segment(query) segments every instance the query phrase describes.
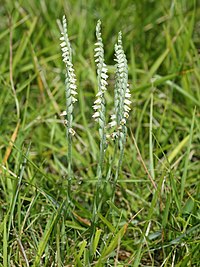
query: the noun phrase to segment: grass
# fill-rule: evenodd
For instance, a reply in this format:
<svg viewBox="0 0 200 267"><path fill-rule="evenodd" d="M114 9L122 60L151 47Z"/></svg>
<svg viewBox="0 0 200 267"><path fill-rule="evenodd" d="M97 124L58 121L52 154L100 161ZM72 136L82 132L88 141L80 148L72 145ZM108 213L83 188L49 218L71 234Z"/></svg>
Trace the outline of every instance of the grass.
<svg viewBox="0 0 200 267"><path fill-rule="evenodd" d="M0 165L0 266L179 266L199 266L200 215L199 211L200 191L200 75L199 71L200 63L198 48L200 44L199 26L200 8L198 1L175 0L159 1L88 1L42 1L8 1L1 4L0 45ZM99 152L98 127L92 118L93 112L92 108L98 88L94 58L95 28L98 19L102 20L102 35L105 52L105 61L108 67L109 83L106 98L108 117L113 113L114 66L113 55L119 29L123 34L123 43L128 62L130 88L132 96L133 107L127 124L128 128L126 147L124 151L122 168L116 185L115 202L112 201L112 188L108 183L105 190L105 202L98 216L98 224L94 233L93 250L90 249L90 242L93 199L97 180L96 176ZM78 102L74 109L74 127L76 134L73 138L73 171L74 177L71 181L73 208L69 217L65 203L67 188L67 147L65 127L59 115L65 108L64 70L59 43L59 21L65 13L68 21L68 29L73 52L73 62L77 78ZM105 157L104 169L109 170L114 147L109 143Z"/></svg>

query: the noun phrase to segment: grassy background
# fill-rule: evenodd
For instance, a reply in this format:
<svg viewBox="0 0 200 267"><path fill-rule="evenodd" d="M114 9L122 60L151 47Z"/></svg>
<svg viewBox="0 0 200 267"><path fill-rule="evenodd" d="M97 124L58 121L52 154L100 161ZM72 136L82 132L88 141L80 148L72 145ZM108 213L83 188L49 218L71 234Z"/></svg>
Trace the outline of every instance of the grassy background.
<svg viewBox="0 0 200 267"><path fill-rule="evenodd" d="M200 215L199 211L200 183L200 61L199 57L200 37L200 6L198 1L177 0L91 1L25 1L2 1L0 8L0 137L0 160L1 164L0 179L0 266L90 266L199 266L199 239ZM118 181L115 205L112 209L112 219L105 214L112 203L108 203L101 215L96 236L97 253L91 256L88 249L89 243L92 201L95 188L98 153L98 131L92 117L92 106L97 89L96 74L93 53L95 38L95 26L98 19L102 20L102 34L105 45L106 62L109 66L109 88L107 96L108 116L112 111L114 72L113 49L119 29L123 32L123 41L129 64L130 89L132 93L133 109L128 123L129 131L124 158L123 170ZM68 217L62 204L66 194L67 158L67 149L64 126L58 115L65 109L64 74L59 43L59 21L65 13L67 17L69 33L74 54L73 60L78 82L79 100L75 107L75 129L77 133L73 148L75 178L73 182L73 196L76 202L73 217ZM110 143L107 152L107 160L114 149ZM153 177L157 185L156 191L148 177ZM109 196L109 185L106 194Z"/></svg>

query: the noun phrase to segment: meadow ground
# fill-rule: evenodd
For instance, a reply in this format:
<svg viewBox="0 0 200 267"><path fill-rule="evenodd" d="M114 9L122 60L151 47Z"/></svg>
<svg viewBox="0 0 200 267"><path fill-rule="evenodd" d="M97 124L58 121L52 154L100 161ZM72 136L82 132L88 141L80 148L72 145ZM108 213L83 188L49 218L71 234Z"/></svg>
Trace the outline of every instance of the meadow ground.
<svg viewBox="0 0 200 267"><path fill-rule="evenodd" d="M200 39L200 1L175 0L97 1L66 1L56 0L46 1L2 0L0 7L0 180L0 265L4 267L11 266L178 266L200 266L200 215L199 211L200 191L200 59L199 55ZM114 203L112 199L112 178L105 187L102 209L98 216L92 250L90 244L92 210L97 181L96 173L99 154L99 143L98 126L92 118L93 112L92 107L97 89L96 69L94 59L95 28L98 19L102 20L102 36L105 48L105 61L108 66L108 90L106 94L107 120L113 109L114 67L114 47L119 30L123 32L123 44L128 61L132 108L127 124L128 132L122 167L117 182ZM76 134L73 138L73 167L72 192L73 206L70 210L66 208L67 179L67 152L66 129L59 115L65 108L65 87L64 83L65 67L62 61L60 46L60 22L64 13L67 18L69 35L73 51L73 61L77 79L78 101L74 107L74 127ZM105 154L104 175L108 172L114 150L113 141L110 140ZM156 189L151 180L155 181Z"/></svg>

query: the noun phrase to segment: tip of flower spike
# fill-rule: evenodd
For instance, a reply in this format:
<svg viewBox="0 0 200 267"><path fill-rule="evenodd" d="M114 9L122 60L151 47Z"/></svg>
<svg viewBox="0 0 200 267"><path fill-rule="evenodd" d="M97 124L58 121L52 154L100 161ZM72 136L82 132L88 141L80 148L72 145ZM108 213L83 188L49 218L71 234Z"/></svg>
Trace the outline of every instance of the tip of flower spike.
<svg viewBox="0 0 200 267"><path fill-rule="evenodd" d="M96 33L97 39L101 37L101 31L100 33L101 29L101 20L98 20L97 22L96 29Z"/></svg>
<svg viewBox="0 0 200 267"><path fill-rule="evenodd" d="M122 43L122 34L121 30L118 34L118 45L121 45Z"/></svg>
<svg viewBox="0 0 200 267"><path fill-rule="evenodd" d="M63 33L61 34L65 34L67 31L67 21L65 15L63 15L62 19L63 29Z"/></svg>
<svg viewBox="0 0 200 267"><path fill-rule="evenodd" d="M66 24L66 16L64 14L62 18L64 24L65 22Z"/></svg>

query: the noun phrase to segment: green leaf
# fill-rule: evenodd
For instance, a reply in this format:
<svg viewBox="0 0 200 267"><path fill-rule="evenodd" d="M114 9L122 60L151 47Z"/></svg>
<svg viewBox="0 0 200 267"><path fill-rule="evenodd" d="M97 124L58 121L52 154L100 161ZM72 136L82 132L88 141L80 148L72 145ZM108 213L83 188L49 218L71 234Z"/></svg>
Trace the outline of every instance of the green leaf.
<svg viewBox="0 0 200 267"><path fill-rule="evenodd" d="M98 213L99 218L103 221L105 225L109 228L112 233L116 232L115 231L115 229L109 221L100 213Z"/></svg>
<svg viewBox="0 0 200 267"><path fill-rule="evenodd" d="M96 231L93 244L93 255L96 251L99 243L101 233L103 232L101 231L103 230L100 229L96 230Z"/></svg>
<svg viewBox="0 0 200 267"><path fill-rule="evenodd" d="M37 253L35 260L33 264L33 267L38 267L40 265L40 261L46 247L51 233L53 229L58 218L58 212L55 213L54 212L48 221L46 225L45 231L42 237L42 238L39 243Z"/></svg>
<svg viewBox="0 0 200 267"><path fill-rule="evenodd" d="M106 244L106 245L96 265L96 267L100 267L102 263L116 248L120 243L122 238L126 232L128 225L129 224L125 224L118 232L113 238L110 242L110 244Z"/></svg>

